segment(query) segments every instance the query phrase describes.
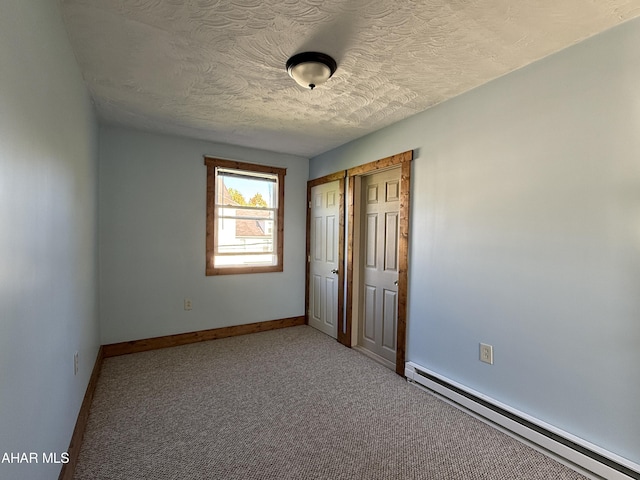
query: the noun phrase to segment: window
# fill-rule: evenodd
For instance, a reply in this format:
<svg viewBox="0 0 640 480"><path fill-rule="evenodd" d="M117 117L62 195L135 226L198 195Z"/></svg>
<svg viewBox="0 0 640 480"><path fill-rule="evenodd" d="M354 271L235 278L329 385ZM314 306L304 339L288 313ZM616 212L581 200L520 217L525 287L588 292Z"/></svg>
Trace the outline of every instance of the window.
<svg viewBox="0 0 640 480"><path fill-rule="evenodd" d="M207 169L206 261L206 275L213 275L270 272L283 272L284 193L284 177L287 169L205 157Z"/></svg>

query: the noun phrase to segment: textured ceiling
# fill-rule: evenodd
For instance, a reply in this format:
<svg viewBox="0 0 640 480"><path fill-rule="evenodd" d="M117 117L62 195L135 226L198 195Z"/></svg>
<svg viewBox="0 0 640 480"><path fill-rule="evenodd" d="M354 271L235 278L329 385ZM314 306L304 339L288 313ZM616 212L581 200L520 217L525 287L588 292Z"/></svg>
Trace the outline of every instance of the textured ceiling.
<svg viewBox="0 0 640 480"><path fill-rule="evenodd" d="M102 122L307 156L313 156L414 114L640 14L640 0L187 0L59 0L74 51ZM285 62L291 55L308 50L325 52L338 60L338 70L328 82L313 91L302 89L285 72Z"/></svg>

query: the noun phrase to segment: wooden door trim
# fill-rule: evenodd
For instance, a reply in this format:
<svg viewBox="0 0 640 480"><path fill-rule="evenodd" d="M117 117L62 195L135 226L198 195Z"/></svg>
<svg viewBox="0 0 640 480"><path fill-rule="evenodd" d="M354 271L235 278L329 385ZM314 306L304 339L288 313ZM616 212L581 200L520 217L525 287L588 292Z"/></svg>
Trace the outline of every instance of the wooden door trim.
<svg viewBox="0 0 640 480"><path fill-rule="evenodd" d="M309 299L310 277L310 231L311 191L313 187L335 181L339 181L339 196L338 255L338 296L337 300L338 306L337 317L337 341L347 346L350 346L350 336L343 332L344 310L344 283L345 279L344 270L344 259L345 243L344 239L345 229L344 197L346 171L339 171L307 182L307 204L306 227L306 252L305 275L305 324L309 325Z"/></svg>
<svg viewBox="0 0 640 480"><path fill-rule="evenodd" d="M391 168L400 167L400 202L398 252L399 257L398 270L398 308L396 358L396 373L404 377L404 367L406 356L406 333L407 311L409 232L411 162L413 158L413 150L405 152L388 157L347 170L348 184L348 226L347 249L347 281L346 316L346 334L350 346L353 323L353 297L354 255L354 234L355 181L356 177L365 175Z"/></svg>

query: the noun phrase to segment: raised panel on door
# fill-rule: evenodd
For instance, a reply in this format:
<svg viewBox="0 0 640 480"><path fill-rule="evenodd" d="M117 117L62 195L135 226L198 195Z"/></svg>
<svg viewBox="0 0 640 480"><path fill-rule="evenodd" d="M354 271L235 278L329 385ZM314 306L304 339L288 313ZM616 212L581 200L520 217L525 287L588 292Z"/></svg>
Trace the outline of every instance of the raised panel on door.
<svg viewBox="0 0 640 480"><path fill-rule="evenodd" d="M322 261L322 249L323 243L322 239L323 225L323 220L322 216L313 216L312 239L313 237L312 243L313 247L312 250L314 257L313 257L315 261Z"/></svg>
<svg viewBox="0 0 640 480"><path fill-rule="evenodd" d="M376 340L376 294L377 290L375 286L364 285L364 307L363 316L364 322L363 334L364 340L375 344Z"/></svg>
<svg viewBox="0 0 640 480"><path fill-rule="evenodd" d="M322 306L321 302L322 298L321 291L321 282L322 280L320 276L315 274L311 276L312 280L311 291L312 295L310 296L311 312L311 318L317 322L322 322Z"/></svg>
<svg viewBox="0 0 640 480"><path fill-rule="evenodd" d="M337 285L336 287L337 280L334 278L325 278L324 293L325 291L325 302L324 300L325 312L324 321L327 328L332 329L336 326L336 311L335 307L337 304L336 294L337 290Z"/></svg>
<svg viewBox="0 0 640 480"><path fill-rule="evenodd" d="M309 291L309 325L335 338L337 337L338 288L339 244L338 246L339 231L340 197L338 180L315 186L311 189L309 247L310 256L309 261L309 276L310 280Z"/></svg>
<svg viewBox="0 0 640 480"><path fill-rule="evenodd" d="M399 216L398 212L385 213L385 229L386 229L384 237L385 241L384 262L385 270L390 271L397 271L398 243L399 223L398 225Z"/></svg>
<svg viewBox="0 0 640 480"><path fill-rule="evenodd" d="M366 228L364 232L365 238L364 245L365 243L365 263L364 261L365 268L371 268L375 269L377 265L378 219L377 212L372 214L367 214L366 221Z"/></svg>
<svg viewBox="0 0 640 480"><path fill-rule="evenodd" d="M337 260L336 255L337 244L333 241L336 237L337 232L336 225L336 216L330 215L325 218L326 229L325 249L326 247L326 262L331 264L335 264Z"/></svg>
<svg viewBox="0 0 640 480"><path fill-rule="evenodd" d="M382 339L381 343L382 347L395 353L396 347L397 317L397 292L395 291L384 289L383 295L382 318Z"/></svg>

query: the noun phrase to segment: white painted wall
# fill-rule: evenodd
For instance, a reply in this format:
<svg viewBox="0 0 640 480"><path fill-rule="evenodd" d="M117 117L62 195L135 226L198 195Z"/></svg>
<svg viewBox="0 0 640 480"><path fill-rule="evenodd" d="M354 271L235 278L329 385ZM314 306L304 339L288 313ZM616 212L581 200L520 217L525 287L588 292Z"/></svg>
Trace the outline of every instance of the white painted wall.
<svg viewBox="0 0 640 480"><path fill-rule="evenodd" d="M58 2L47 0L3 0L0 10L0 457L6 452L35 452L39 463L0 464L0 479L57 479L61 464L42 464L42 454L66 452L99 346L97 311L97 128L92 107L70 47L58 8ZM79 351L80 369L78 376L73 375L73 354Z"/></svg>
<svg viewBox="0 0 640 480"><path fill-rule="evenodd" d="M100 319L103 344L304 315L306 182L308 177L308 159L252 149L140 132L112 127L100 127L99 233L100 253ZM204 154L218 157L288 168L285 180L285 213L284 272L240 275L205 276L206 169L203 158ZM184 312L183 300L186 296L192 300L193 310Z"/></svg>
<svg viewBox="0 0 640 480"><path fill-rule="evenodd" d="M310 160L310 179L414 148L410 250L408 329L408 359L635 462L640 460L640 171L640 21L636 19L404 121ZM494 345L494 366L479 361L479 341Z"/></svg>

